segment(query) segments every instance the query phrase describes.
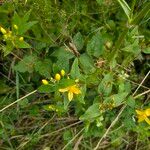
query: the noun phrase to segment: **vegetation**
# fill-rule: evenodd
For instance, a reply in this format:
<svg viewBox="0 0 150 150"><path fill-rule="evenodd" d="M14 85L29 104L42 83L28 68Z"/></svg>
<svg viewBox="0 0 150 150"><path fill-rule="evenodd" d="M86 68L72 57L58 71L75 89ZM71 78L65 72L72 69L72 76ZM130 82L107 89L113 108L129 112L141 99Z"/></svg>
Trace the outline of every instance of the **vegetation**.
<svg viewBox="0 0 150 150"><path fill-rule="evenodd" d="M150 26L149 22L150 16L150 2L146 0L91 0L21 0L7 1L1 1L0 12L0 54L1 58L0 63L1 67L0 90L0 149L4 150L93 150L104 149L112 150L116 149L119 150L126 149L145 150L150 149L150 56Z"/></svg>

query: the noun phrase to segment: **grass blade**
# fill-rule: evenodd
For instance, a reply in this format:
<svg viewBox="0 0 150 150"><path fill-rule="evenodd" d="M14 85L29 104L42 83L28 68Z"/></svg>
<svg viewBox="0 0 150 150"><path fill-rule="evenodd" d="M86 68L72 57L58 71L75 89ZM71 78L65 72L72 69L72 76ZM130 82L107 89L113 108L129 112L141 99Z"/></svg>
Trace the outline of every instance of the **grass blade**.
<svg viewBox="0 0 150 150"><path fill-rule="evenodd" d="M125 13L128 18L128 20L131 20L130 16L131 14L131 9L128 4L127 4L125 0L118 0L118 1Z"/></svg>

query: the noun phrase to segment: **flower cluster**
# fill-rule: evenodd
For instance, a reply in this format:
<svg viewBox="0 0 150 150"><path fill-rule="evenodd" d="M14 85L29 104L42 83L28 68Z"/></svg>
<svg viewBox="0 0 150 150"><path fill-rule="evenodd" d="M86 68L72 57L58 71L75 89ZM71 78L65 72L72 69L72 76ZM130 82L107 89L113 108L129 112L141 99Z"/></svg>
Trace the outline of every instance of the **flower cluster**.
<svg viewBox="0 0 150 150"><path fill-rule="evenodd" d="M4 29L4 28L0 26L0 31L3 35L3 37L5 41L8 40L13 41L17 38L18 38L18 39L20 42L24 40L24 38L23 37L16 37L16 36L12 34L12 31ZM18 30L18 26L14 24L13 27L16 31Z"/></svg>
<svg viewBox="0 0 150 150"><path fill-rule="evenodd" d="M59 89L59 92L64 93L64 92L68 92L68 99L70 102L73 98L74 94L78 95L79 94L82 92L80 90L77 83L80 81L77 79L75 81L75 84L67 87L65 88ZM60 73L56 73L53 79L52 77L50 81L54 83L60 81L58 80L62 80L60 79L65 76L65 71L63 70L61 70ZM48 85L50 83L45 79L43 79L42 82L44 85ZM67 77L69 81L69 79L71 78Z"/></svg>
<svg viewBox="0 0 150 150"><path fill-rule="evenodd" d="M52 77L51 77L50 81L54 83L57 81L58 81L63 77L65 76L65 71L63 70L61 70L60 73L56 73L53 79ZM43 79L42 82L44 85L48 85L50 83L45 79Z"/></svg>

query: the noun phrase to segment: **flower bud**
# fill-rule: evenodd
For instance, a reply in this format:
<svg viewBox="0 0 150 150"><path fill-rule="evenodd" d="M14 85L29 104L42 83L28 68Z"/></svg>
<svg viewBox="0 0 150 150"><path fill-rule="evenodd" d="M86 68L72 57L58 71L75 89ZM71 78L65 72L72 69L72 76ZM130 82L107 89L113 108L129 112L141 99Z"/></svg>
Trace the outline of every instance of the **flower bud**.
<svg viewBox="0 0 150 150"><path fill-rule="evenodd" d="M63 70L61 70L60 74L61 72L61 76L65 76L65 71Z"/></svg>
<svg viewBox="0 0 150 150"><path fill-rule="evenodd" d="M7 33L5 29L1 27L0 26L0 31L4 34L6 34Z"/></svg>
<svg viewBox="0 0 150 150"><path fill-rule="evenodd" d="M14 29L18 30L18 26L15 24L13 25Z"/></svg>
<svg viewBox="0 0 150 150"><path fill-rule="evenodd" d="M55 74L55 80L58 81L61 79L61 78L60 74L56 73L58 74Z"/></svg>
<svg viewBox="0 0 150 150"><path fill-rule="evenodd" d="M48 85L49 84L47 80L43 79L42 82L44 85Z"/></svg>
<svg viewBox="0 0 150 150"><path fill-rule="evenodd" d="M22 42L24 39L23 37L20 37L19 40L20 41Z"/></svg>

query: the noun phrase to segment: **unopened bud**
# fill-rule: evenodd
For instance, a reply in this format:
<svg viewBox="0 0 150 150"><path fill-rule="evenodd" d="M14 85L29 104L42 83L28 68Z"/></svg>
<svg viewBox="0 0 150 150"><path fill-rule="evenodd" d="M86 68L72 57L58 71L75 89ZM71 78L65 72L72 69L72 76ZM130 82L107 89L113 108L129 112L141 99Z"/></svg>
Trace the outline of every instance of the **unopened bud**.
<svg viewBox="0 0 150 150"><path fill-rule="evenodd" d="M65 71L63 70L61 70L60 74L61 72L61 76L65 76Z"/></svg>
<svg viewBox="0 0 150 150"><path fill-rule="evenodd" d="M14 29L18 30L18 26L15 24L13 25Z"/></svg>
<svg viewBox="0 0 150 150"><path fill-rule="evenodd" d="M20 37L19 40L20 41L22 42L24 39L23 37Z"/></svg>
<svg viewBox="0 0 150 150"><path fill-rule="evenodd" d="M49 84L47 80L43 79L42 82L44 85L48 85Z"/></svg>
<svg viewBox="0 0 150 150"><path fill-rule="evenodd" d="M0 31L4 34L6 34L7 33L5 29L1 27L0 26Z"/></svg>
<svg viewBox="0 0 150 150"><path fill-rule="evenodd" d="M58 74L55 74L55 80L58 81L61 79L61 78L60 74L56 73Z"/></svg>

